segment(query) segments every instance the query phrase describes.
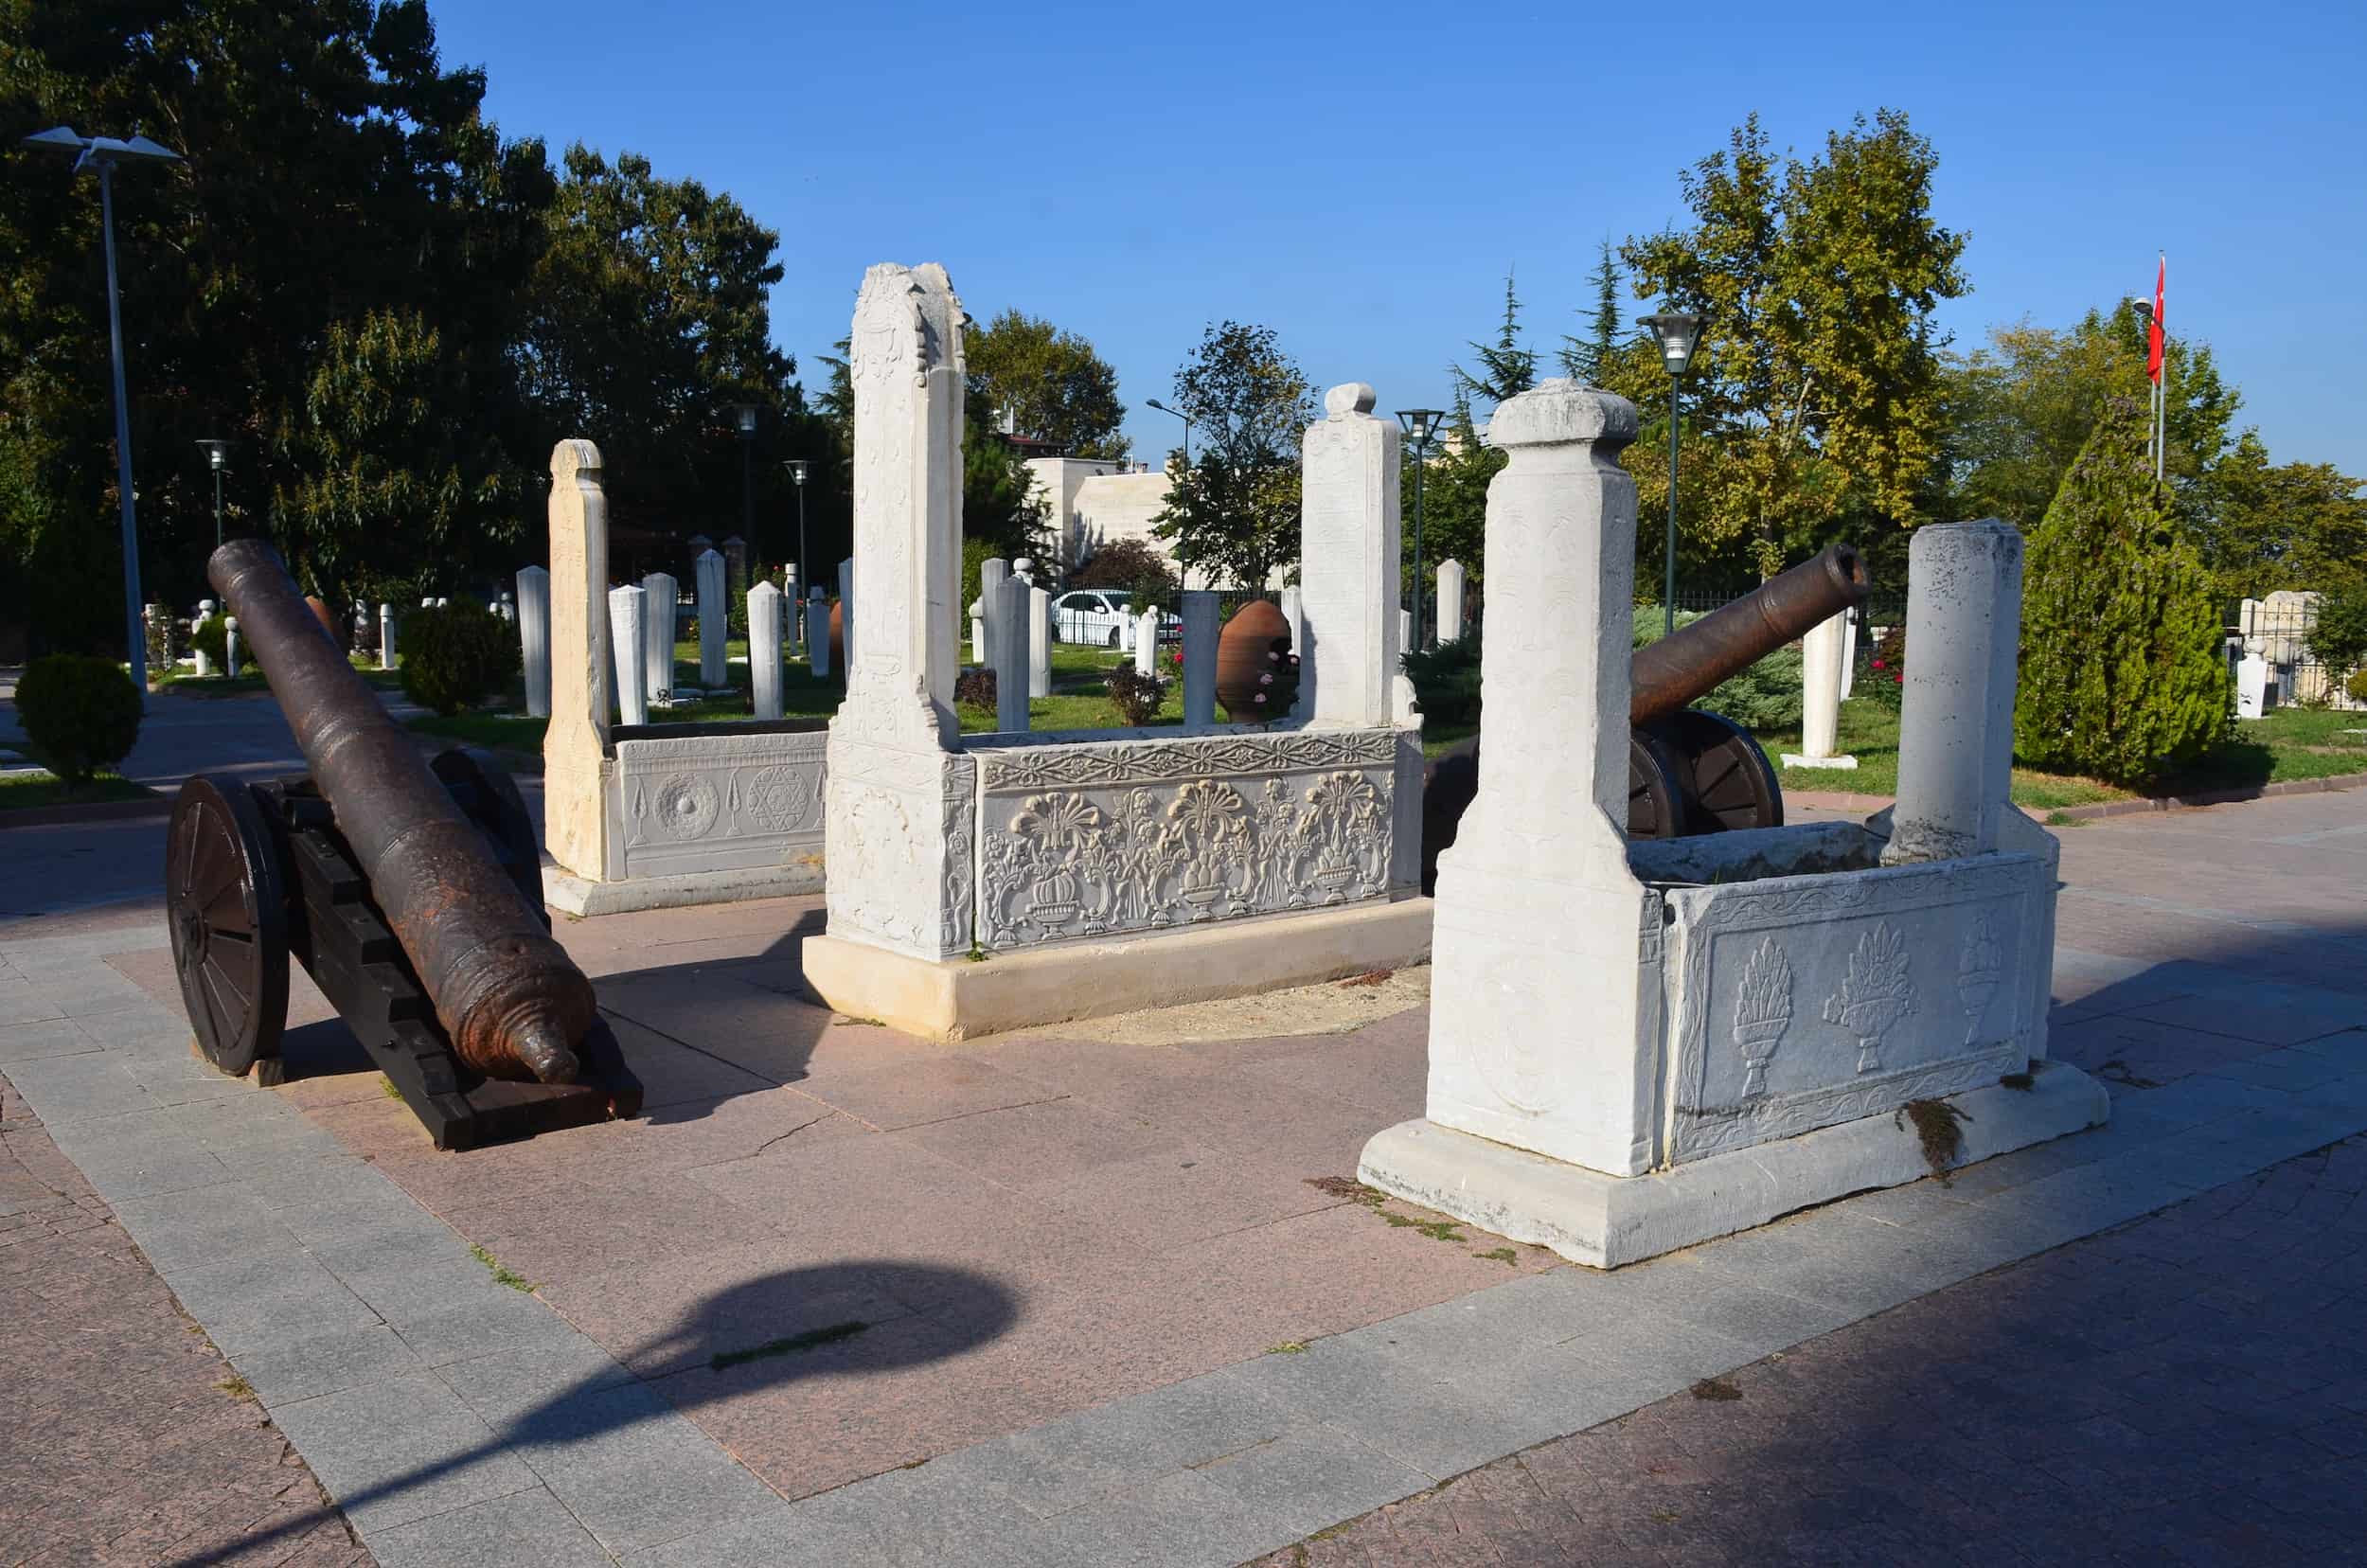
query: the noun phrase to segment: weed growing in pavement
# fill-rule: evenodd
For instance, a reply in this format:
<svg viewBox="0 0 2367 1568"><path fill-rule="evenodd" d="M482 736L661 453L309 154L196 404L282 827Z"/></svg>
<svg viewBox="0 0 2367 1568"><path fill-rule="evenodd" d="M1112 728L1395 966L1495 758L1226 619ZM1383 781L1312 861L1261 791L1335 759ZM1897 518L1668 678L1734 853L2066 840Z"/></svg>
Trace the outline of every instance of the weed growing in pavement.
<svg viewBox="0 0 2367 1568"><path fill-rule="evenodd" d="M215 1386L222 1392L234 1399L243 1401L254 1401L256 1398L255 1391L246 1379L234 1375L217 1382Z"/></svg>
<svg viewBox="0 0 2367 1568"><path fill-rule="evenodd" d="M1732 1381L1715 1378L1705 1378L1691 1384L1690 1391L1694 1399L1710 1401L1732 1401L1743 1399L1743 1391Z"/></svg>
<svg viewBox="0 0 2367 1568"><path fill-rule="evenodd" d="M530 1292L533 1288L530 1282L503 1264L482 1246L472 1244L471 1251L479 1262L488 1268L496 1283L520 1292Z"/></svg>
<svg viewBox="0 0 2367 1568"><path fill-rule="evenodd" d="M1457 1222L1450 1220L1427 1221L1383 1212L1380 1217L1394 1228L1411 1228L1435 1240L1461 1242L1469 1239L1457 1229Z"/></svg>
<svg viewBox="0 0 2367 1568"><path fill-rule="evenodd" d="M1474 1255L1484 1259L1501 1261L1509 1266L1517 1268L1519 1259L1517 1251L1509 1246L1493 1249L1487 1252Z"/></svg>
<svg viewBox="0 0 2367 1568"><path fill-rule="evenodd" d="M379 1083L383 1095L389 1099L398 1099L401 1098L400 1091L385 1075L382 1074L379 1078Z"/></svg>
<svg viewBox="0 0 2367 1568"><path fill-rule="evenodd" d="M1334 1175L1305 1179L1305 1184L1326 1195L1352 1201L1376 1208L1386 1200L1386 1194L1350 1178Z"/></svg>
<svg viewBox="0 0 2367 1568"><path fill-rule="evenodd" d="M1293 1341L1286 1341L1269 1347L1268 1354L1300 1354L1306 1352L1308 1345L1305 1342Z"/></svg>

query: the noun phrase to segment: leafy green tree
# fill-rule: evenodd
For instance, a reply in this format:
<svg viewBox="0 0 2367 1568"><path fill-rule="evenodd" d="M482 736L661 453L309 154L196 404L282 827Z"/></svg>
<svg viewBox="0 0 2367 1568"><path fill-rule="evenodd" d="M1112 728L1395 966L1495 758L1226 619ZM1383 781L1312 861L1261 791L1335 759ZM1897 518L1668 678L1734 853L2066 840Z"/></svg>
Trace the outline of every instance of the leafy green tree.
<svg viewBox="0 0 2367 1568"><path fill-rule="evenodd" d="M1536 350L1520 347L1519 302L1515 294L1513 274L1508 271L1505 280L1504 316L1494 343L1472 342L1468 344L1479 363L1480 372L1475 375L1456 364L1450 368L1459 398L1485 401L1490 409L1533 387L1537 382L1539 356Z"/></svg>
<svg viewBox="0 0 2367 1568"><path fill-rule="evenodd" d="M2027 545L2016 730L2017 753L2031 762L2137 786L2161 782L2196 762L2233 735L2232 690L2218 607L2201 564L2155 481L2145 449L2147 416L2133 401L2113 398Z"/></svg>
<svg viewBox="0 0 2367 1568"><path fill-rule="evenodd" d="M975 397L965 397L963 449L963 532L966 543L983 542L987 548L975 553L965 605L976 597L974 563L990 556L1044 558L1049 553L1048 517L1043 499L1032 491L1032 478L1021 451L990 426L988 404ZM826 430L838 472L851 472L853 442L853 404L848 353L850 339L836 342L837 355L820 356L828 379L817 401L819 424ZM832 536L851 550L851 511L845 533ZM843 553L816 558L834 561L845 558Z"/></svg>
<svg viewBox="0 0 2367 1568"><path fill-rule="evenodd" d="M1961 236L1937 223L1931 207L1936 154L1899 111L1885 110L1829 135L1820 156L1777 159L1754 115L1733 133L1728 150L1708 156L1681 177L1694 226L1631 239L1620 249L1637 293L1707 316L1701 346L1688 378L1686 420L1706 437L1684 483L1700 485L1695 537L1712 547L1745 543L1762 574L1805 552L1836 525L1880 519L1903 527L1931 516L1944 435L1935 306L1965 292ZM1603 380L1645 407L1666 397L1657 362L1619 356Z"/></svg>
<svg viewBox="0 0 2367 1568"><path fill-rule="evenodd" d="M782 278L777 233L756 223L734 199L693 179L661 178L645 156L624 152L613 163L579 145L569 148L548 223L549 244L534 274L523 352L526 391L555 436L588 436L601 447L612 513L620 523L685 536L700 531L720 538L741 531L743 459L730 410L736 402L758 405L765 429L775 429L804 408L793 363L772 345L766 292ZM757 511L762 537L749 542L760 560L780 556L796 505L775 465L768 464Z"/></svg>
<svg viewBox="0 0 2367 1568"><path fill-rule="evenodd" d="M1297 561L1301 440L1316 411L1310 385L1294 361L1280 348L1272 329L1228 322L1207 328L1201 344L1175 375L1174 402L1201 440L1198 461L1187 466L1180 448L1168 456L1169 500L1154 521L1156 536L1169 541L1187 573L1245 587L1262 587L1275 571Z"/></svg>
<svg viewBox="0 0 2367 1568"><path fill-rule="evenodd" d="M2204 473L2194 497L2194 524L2201 552L2221 598L2263 597L2276 589L2330 590L2344 584L2367 581L2367 499L2360 495L2361 483L2326 464L2272 464L2257 431L2248 430Z"/></svg>
<svg viewBox="0 0 2367 1568"><path fill-rule="evenodd" d="M2108 312L2094 310L2061 331L2024 321L1992 330L1987 346L1949 363L1943 374L1949 423L1951 508L1959 517L1995 516L2027 528L2042 515L2111 398L2147 398L2145 324L2127 301ZM2205 472L2224 453L2241 396L2221 379L2209 346L2173 336L2165 351L2171 395L2165 468L2175 504L2187 510Z"/></svg>
<svg viewBox="0 0 2367 1568"><path fill-rule="evenodd" d="M1127 412L1118 396L1116 373L1085 337L1013 309L1007 309L985 328L965 332L965 353L972 397L990 404L997 416L1008 414L1017 432L1048 443L1074 456L1124 459L1130 444L1120 431Z"/></svg>
<svg viewBox="0 0 2367 1568"><path fill-rule="evenodd" d="M510 365L522 288L539 249L552 184L539 142L507 142L482 116L483 75L441 67L424 0L123 0L104 6L0 0L0 104L20 134L62 122L108 131L139 127L187 155L187 163L125 171L115 192L145 588L180 604L198 597L214 534L211 486L190 445L203 436L235 442L226 509L233 532L271 531L300 565L317 554L308 529L334 519L275 516L268 501L325 476L299 469L318 453L277 437L306 422L319 359L336 326L359 340L371 318L423 320L439 335L447 397L436 417L507 450L525 427ZM119 580L105 302L96 181L30 157L0 189L0 253L10 257L0 318L0 615L24 615L50 641L112 646L115 596L75 587L81 579ZM470 551L500 551L519 507L500 458L475 463L464 465L454 536ZM310 579L332 597L347 584Z"/></svg>

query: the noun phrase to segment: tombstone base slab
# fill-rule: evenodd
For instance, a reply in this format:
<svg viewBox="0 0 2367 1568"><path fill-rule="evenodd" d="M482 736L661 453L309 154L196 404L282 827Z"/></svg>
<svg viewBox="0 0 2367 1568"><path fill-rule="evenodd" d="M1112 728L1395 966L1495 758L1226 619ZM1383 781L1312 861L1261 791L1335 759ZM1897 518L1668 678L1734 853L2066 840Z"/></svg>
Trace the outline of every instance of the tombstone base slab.
<svg viewBox="0 0 2367 1568"><path fill-rule="evenodd" d="M1860 763L1854 756L1846 755L1820 757L1787 753L1781 755L1781 765L1789 768L1842 770L1856 770Z"/></svg>
<svg viewBox="0 0 2367 1568"><path fill-rule="evenodd" d="M1869 1189L1903 1185L1930 1174L1913 1121L1902 1114L1881 1114L1636 1177L1611 1176L1417 1119L1384 1130L1368 1142L1360 1160L1358 1178L1374 1187L1517 1241L1543 1245L1574 1262L1609 1270L1761 1224L1786 1214ZM2038 1061L2029 1090L1989 1085L1945 1097L1961 1114L1962 1149L1954 1168L2104 1123L2110 1113L2108 1092L2091 1077L2062 1062Z"/></svg>
<svg viewBox="0 0 2367 1568"><path fill-rule="evenodd" d="M833 1009L928 1038L952 1041L1015 1029L1182 1004L1235 997L1424 962L1430 952L1432 901L1415 897L1397 901L1242 920L1024 950L981 959L934 962L826 935L807 938L803 948L802 969L808 984Z"/></svg>
<svg viewBox="0 0 2367 1568"><path fill-rule="evenodd" d="M543 869L544 901L551 909L575 917L592 917L652 909L683 907L821 893L827 881L819 854L810 862L773 866L641 877L597 882L547 864Z"/></svg>

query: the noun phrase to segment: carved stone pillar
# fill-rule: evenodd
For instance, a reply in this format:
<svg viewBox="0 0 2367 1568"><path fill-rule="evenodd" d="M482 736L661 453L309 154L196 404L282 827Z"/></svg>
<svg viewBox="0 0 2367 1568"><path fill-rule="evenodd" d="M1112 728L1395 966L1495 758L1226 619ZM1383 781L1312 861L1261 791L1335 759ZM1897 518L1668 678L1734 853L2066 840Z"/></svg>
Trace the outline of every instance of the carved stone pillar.
<svg viewBox="0 0 2367 1568"><path fill-rule="evenodd" d="M1304 437L1300 616L1300 710L1312 724L1376 725L1392 722L1400 638L1397 614L1399 564L1399 425L1372 415L1377 396L1369 384L1354 382L1330 388L1325 397L1326 418L1309 425Z"/></svg>
<svg viewBox="0 0 2367 1568"><path fill-rule="evenodd" d="M606 879L606 820L601 780L613 703L607 601L607 515L599 450L590 440L567 439L553 448L548 503L552 668L551 716L543 743L546 848L562 867L590 881Z"/></svg>

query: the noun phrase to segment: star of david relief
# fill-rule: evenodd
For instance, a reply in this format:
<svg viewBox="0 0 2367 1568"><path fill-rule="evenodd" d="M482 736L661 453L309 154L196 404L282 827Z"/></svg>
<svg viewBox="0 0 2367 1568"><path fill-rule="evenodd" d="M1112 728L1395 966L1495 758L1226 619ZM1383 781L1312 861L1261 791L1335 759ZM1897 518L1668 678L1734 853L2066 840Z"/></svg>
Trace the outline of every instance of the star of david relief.
<svg viewBox="0 0 2367 1568"><path fill-rule="evenodd" d="M744 810L753 820L769 830L784 831L810 821L817 797L814 786L815 770L776 765L760 769L748 778L744 793Z"/></svg>

